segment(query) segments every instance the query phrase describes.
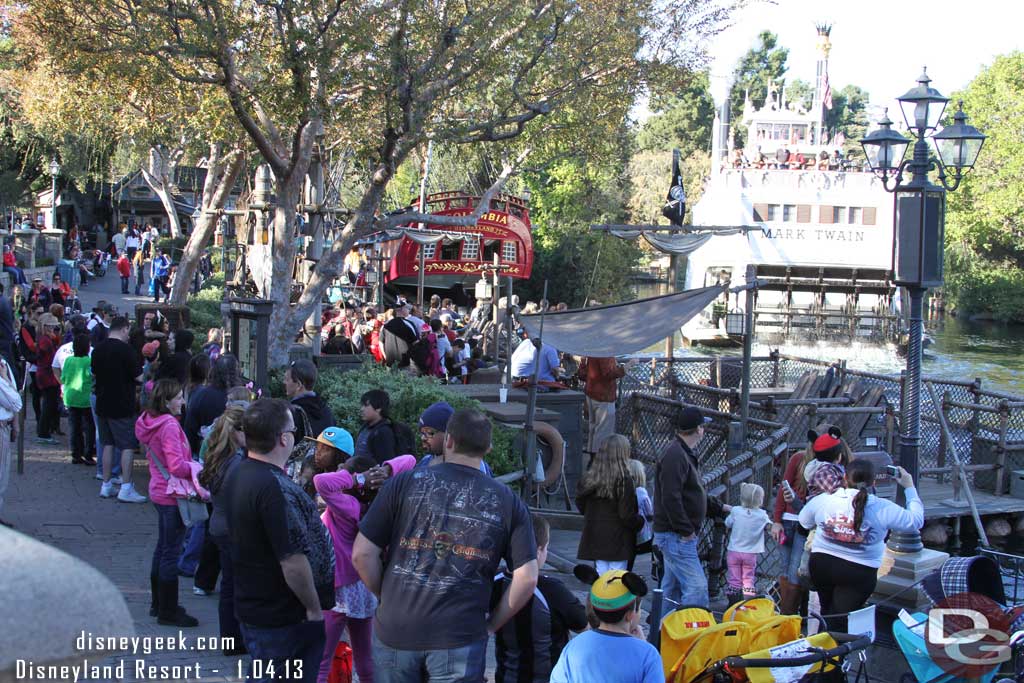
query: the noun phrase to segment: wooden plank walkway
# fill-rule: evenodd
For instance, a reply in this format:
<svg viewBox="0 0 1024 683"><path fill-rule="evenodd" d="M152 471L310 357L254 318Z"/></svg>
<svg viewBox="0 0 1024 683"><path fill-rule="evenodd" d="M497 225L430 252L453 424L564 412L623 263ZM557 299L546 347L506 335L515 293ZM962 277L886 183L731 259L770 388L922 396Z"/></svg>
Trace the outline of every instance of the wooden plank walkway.
<svg viewBox="0 0 1024 683"><path fill-rule="evenodd" d="M953 488L951 483L940 484L934 478L926 477L920 482L919 490L925 509L925 520L971 515L970 508L966 506L960 507L955 507L944 504L943 501L953 497ZM1024 512L1024 499L1006 495L998 496L986 491L972 488L980 516ZM961 492L961 500L967 500Z"/></svg>

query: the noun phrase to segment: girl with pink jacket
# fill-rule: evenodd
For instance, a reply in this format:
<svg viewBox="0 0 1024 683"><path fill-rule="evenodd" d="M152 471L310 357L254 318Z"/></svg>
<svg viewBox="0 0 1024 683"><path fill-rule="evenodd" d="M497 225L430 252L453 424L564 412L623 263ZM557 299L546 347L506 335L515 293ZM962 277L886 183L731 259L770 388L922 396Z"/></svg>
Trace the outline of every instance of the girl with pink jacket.
<svg viewBox="0 0 1024 683"><path fill-rule="evenodd" d="M358 533L358 524L378 490L389 477L414 468L416 461L413 455L401 455L378 466L367 456L350 457L341 464L338 470L315 475L313 481L317 493L328 506L321 517L331 536L335 553L335 584L336 604L333 610L324 612L326 639L325 650L318 677L318 683L326 683L335 651L343 632L348 629L356 673L362 683L373 683L372 636L372 618L377 606L377 600L361 581L351 561L353 543ZM351 435L339 427L330 427L319 436L315 458L318 469L324 468L333 450L340 457L351 456L355 448Z"/></svg>

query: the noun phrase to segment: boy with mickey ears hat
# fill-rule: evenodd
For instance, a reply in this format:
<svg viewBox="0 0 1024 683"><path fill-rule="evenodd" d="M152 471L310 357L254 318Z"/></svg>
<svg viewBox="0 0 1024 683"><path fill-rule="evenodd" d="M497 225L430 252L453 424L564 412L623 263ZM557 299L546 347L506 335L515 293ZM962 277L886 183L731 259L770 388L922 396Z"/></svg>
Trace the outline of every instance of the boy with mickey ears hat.
<svg viewBox="0 0 1024 683"><path fill-rule="evenodd" d="M680 411L675 420L675 437L663 454L656 467L654 499L654 544L660 548L664 559L664 577L662 583L665 599L665 612L671 611L676 606L694 606L707 608L709 604L708 581L698 554L699 533L706 516L722 517L732 509L704 490L698 458L694 450L704 436L704 425L712 420L704 417L698 408L691 406Z"/></svg>
<svg viewBox="0 0 1024 683"><path fill-rule="evenodd" d="M550 678L551 683L617 683L621 681L639 681L643 683L664 683L664 673L660 656L656 648L645 640L639 625L641 600L647 593L647 585L640 575L622 570L611 570L600 576L590 565L577 565L574 570L576 577L583 582L591 584L588 600L588 609L598 621L597 627L571 640L562 652Z"/></svg>

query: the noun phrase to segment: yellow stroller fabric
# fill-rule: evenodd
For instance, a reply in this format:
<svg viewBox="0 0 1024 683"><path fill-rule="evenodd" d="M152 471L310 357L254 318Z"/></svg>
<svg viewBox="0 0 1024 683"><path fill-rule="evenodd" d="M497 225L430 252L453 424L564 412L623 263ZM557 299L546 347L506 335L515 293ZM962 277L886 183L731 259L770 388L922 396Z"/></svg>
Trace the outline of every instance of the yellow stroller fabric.
<svg viewBox="0 0 1024 683"><path fill-rule="evenodd" d="M661 645L660 649L665 675L667 679L673 666L690 647L692 642L701 631L717 623L711 612L703 608L690 607L675 610L666 615L661 624Z"/></svg>
<svg viewBox="0 0 1024 683"><path fill-rule="evenodd" d="M778 615L777 605L770 598L754 598L738 602L732 605L724 612L722 622L737 621L744 622L754 626Z"/></svg>
<svg viewBox="0 0 1024 683"><path fill-rule="evenodd" d="M806 638L786 643L782 645L756 651L744 656L745 659L788 658L798 657L807 654L806 650L811 647L823 649L835 648L837 643L828 632L822 632ZM751 683L776 683L771 668L747 668L742 670ZM807 670L801 676L811 673L833 670L834 665L819 662L808 666ZM791 676L796 672L792 667L785 669L787 680L792 680Z"/></svg>
<svg viewBox="0 0 1024 683"><path fill-rule="evenodd" d="M697 678L711 665L727 657L744 654L749 651L750 626L743 622L725 622L702 630L693 639L691 645L674 664L670 673L666 678L667 683L689 683Z"/></svg>
<svg viewBox="0 0 1024 683"><path fill-rule="evenodd" d="M801 617L797 615L778 615L756 624L752 625L750 639L750 650L755 651L763 650L796 640L801 637Z"/></svg>

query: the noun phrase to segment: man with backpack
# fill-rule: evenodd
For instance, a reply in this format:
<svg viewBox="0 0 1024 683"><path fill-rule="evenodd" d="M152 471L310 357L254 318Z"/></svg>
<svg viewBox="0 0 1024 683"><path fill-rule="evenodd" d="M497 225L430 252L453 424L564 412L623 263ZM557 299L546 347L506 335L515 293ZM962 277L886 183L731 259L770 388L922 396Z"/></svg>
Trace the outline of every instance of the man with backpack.
<svg viewBox="0 0 1024 683"><path fill-rule="evenodd" d="M409 320L410 309L408 303L400 297L396 302L394 309L394 317L385 324L380 333L380 342L386 365L407 368L410 364L410 350L420 339L420 332L413 322Z"/></svg>
<svg viewBox="0 0 1024 683"><path fill-rule="evenodd" d="M362 394L361 401L360 417L364 423L356 438L355 449L355 456L365 456L380 464L399 455L412 454L416 451L412 432L407 425L392 421L389 414L390 398L387 392L382 390L372 390Z"/></svg>
<svg viewBox="0 0 1024 683"><path fill-rule="evenodd" d="M301 445L306 436L314 438L335 423L334 415L325 400L313 391L319 374L316 367L309 359L299 359L291 363L285 373L284 382L285 393L290 403L296 427L296 443Z"/></svg>

